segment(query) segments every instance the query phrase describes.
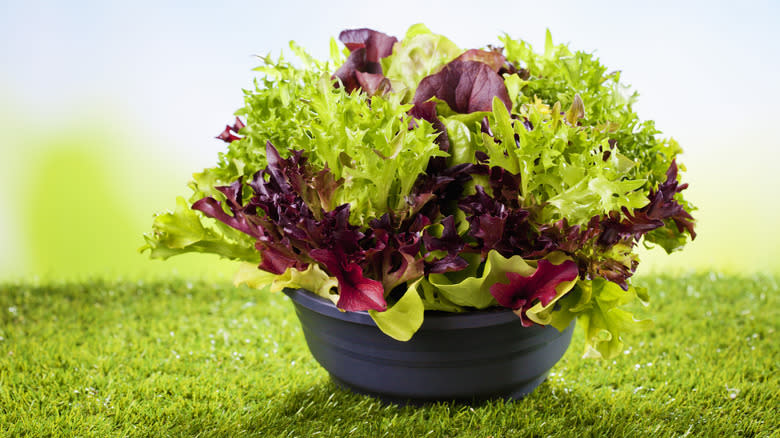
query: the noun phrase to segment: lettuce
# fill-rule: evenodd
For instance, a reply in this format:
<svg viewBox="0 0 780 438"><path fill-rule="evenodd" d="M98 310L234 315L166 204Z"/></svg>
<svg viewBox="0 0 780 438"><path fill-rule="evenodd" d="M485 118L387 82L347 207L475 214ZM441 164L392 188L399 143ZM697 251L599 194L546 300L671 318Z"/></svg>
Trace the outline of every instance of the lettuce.
<svg viewBox="0 0 780 438"><path fill-rule="evenodd" d="M463 52L460 48L444 36L435 34L422 24L417 24L410 27L402 41L395 45L392 54L381 61L384 72L389 79L395 92L402 96L404 102L409 102L415 94L418 85L422 79L438 71L443 65L459 56Z"/></svg>
<svg viewBox="0 0 780 438"><path fill-rule="evenodd" d="M196 214L182 197L178 197L176 201L177 205L174 211L160 214L155 217L152 227L152 233L145 235L146 244L141 247L141 251L149 251L152 258L166 259L172 256L188 253L209 253L216 254L222 257L235 260L259 262L261 256L254 250L251 238L235 231L221 222L204 220Z"/></svg>
<svg viewBox="0 0 780 438"><path fill-rule="evenodd" d="M417 289L423 279L419 279L411 284L402 297L393 305L388 310L381 312L374 310L369 310L369 313L373 320L384 333L393 338L400 341L408 341L420 327L423 321L424 315L424 305L420 295Z"/></svg>
<svg viewBox="0 0 780 438"><path fill-rule="evenodd" d="M547 318L553 326L561 330L565 329L575 317L584 329L586 342L585 351L586 356L610 358L620 354L623 349L623 335L630 333L651 328L653 323L648 320L635 320L632 314L620 308L638 297L646 299L642 292L632 286L625 291L616 284L603 279L598 278L593 280L579 282L573 291L556 303L557 310L550 312L551 309L541 312L541 318Z"/></svg>
<svg viewBox="0 0 780 438"><path fill-rule="evenodd" d="M694 207L685 200L676 157L682 150L674 140L661 138L651 121L641 121L632 109L637 96L620 83L620 72L610 73L594 56L554 44L548 31L543 53L536 53L528 43L503 36L503 46L465 50L421 25L413 25L401 40L371 29L350 29L339 34L344 50L332 39L330 61L318 61L292 42L290 47L301 63L263 57L253 89L244 90L244 106L217 137L228 145L215 166L192 175L190 199L178 198L175 211L156 216L143 248L157 259L188 252L208 252L244 262L234 281L256 288L304 288L333 301L342 311L368 311L380 329L397 340L409 340L421 325L426 311L458 312L500 306L514 310L524 325L539 324L565 329L575 317L582 321L590 354L609 357L621 352L624 333L649 327L621 308L634 298L647 298L629 282L639 263L634 249L640 242L674 252L696 237Z"/></svg>

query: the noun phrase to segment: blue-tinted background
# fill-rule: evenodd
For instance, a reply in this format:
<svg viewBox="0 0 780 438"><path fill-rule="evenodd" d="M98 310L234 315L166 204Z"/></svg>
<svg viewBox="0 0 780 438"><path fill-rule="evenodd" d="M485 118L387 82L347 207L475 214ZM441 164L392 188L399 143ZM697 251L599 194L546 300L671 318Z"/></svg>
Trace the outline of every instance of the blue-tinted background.
<svg viewBox="0 0 780 438"><path fill-rule="evenodd" d="M232 266L208 256L187 256L165 262L151 261L136 252L151 223L152 213L173 207L176 194L188 194L186 184L192 172L211 165L224 144L213 138L242 104L241 88L251 87L255 54L278 53L293 39L320 58L326 58L329 40L345 28L368 26L401 37L409 25L421 21L466 49L496 42L499 33L528 40L541 50L546 27L557 41L568 42L573 49L595 51L608 68L623 70L622 78L641 94L638 110L641 118L654 119L664 133L677 139L686 151L680 160L687 165L688 198L698 205L699 238L682 253L667 258L660 251L644 254L640 272L699 269L752 272L780 269L780 238L777 232L780 147L778 136L780 9L777 2L652 2L628 7L624 2L458 1L434 2L222 2L129 2L123 6L105 2L68 2L7 1L0 3L0 168L0 278L81 278L92 275L128 276L153 275L230 276Z"/></svg>

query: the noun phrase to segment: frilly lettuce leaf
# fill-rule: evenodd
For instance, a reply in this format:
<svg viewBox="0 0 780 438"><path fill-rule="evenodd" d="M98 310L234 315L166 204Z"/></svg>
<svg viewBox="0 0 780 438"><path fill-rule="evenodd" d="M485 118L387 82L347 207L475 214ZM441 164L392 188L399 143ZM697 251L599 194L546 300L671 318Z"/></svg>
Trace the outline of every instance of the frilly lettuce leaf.
<svg viewBox="0 0 780 438"><path fill-rule="evenodd" d="M422 324L425 310L423 302L417 289L423 279L420 279L410 285L401 298L386 310L381 312L370 310L368 312L381 331L393 338L400 341L408 341L416 332Z"/></svg>
<svg viewBox="0 0 780 438"><path fill-rule="evenodd" d="M620 307L636 297L646 301L646 292L627 283L638 263L633 251L640 238L673 252L695 236L691 205L682 198L675 157L681 150L673 139L660 139L652 122L641 122L631 107L637 97L620 84L620 72L608 73L595 57L554 44L548 31L543 53L535 54L527 43L504 37L505 57L501 49L461 51L453 42L417 24L401 40L367 29L356 29L341 35L347 51L331 43L332 64L320 62L291 42L304 67L265 57L253 90L245 90L245 106L236 113L240 117L217 137L229 144L215 167L193 175L193 212L180 197L175 211L157 216L144 247L156 259L187 252L209 252L248 262L240 269L235 282L258 288L301 287L336 302L344 310L369 310L380 329L397 339L408 340L421 324L424 310L462 311L502 304L517 311L525 323L549 324L563 330L577 316L586 331L587 354L611 358L622 350L622 334L649 326L649 321L638 321ZM407 287L397 302L392 291Z"/></svg>
<svg viewBox="0 0 780 438"><path fill-rule="evenodd" d="M562 108L566 108L573 103L575 95L579 95L587 109L586 117L579 122L586 126L595 127L609 132L609 137L625 156L639 165L631 171L630 179L646 181L644 188L648 191L664 180L664 175L674 157L682 151L676 141L657 137L659 133L652 121L641 121L632 107L639 96L620 82L620 71L608 72L606 67L593 54L570 50L566 45L554 43L548 30L543 53L536 53L528 42L513 39L506 35L500 38L504 46L507 60L517 66L524 67L530 76L526 79L513 79L507 86L517 109L524 104L532 104L537 98L550 106L560 100Z"/></svg>
<svg viewBox="0 0 780 438"><path fill-rule="evenodd" d="M521 106L520 113L528 122L532 129L512 118L501 100L494 98L490 124L493 131L493 136L482 133L484 151L489 155L489 164L521 175L520 197L527 203L534 202L545 205L539 217L535 218L539 223L548 223L565 218L572 224L586 224L592 217L627 208L631 210L642 207L648 203L647 195L640 190L645 184L645 179L631 179L634 163L621 154L617 147L609 148L606 133L596 128L581 126L576 123L580 115L587 112L586 103L576 97L568 111L561 116L558 103L552 108L538 101ZM602 149L611 151L605 160ZM508 144L517 146L507 148Z"/></svg>
<svg viewBox="0 0 780 438"><path fill-rule="evenodd" d="M178 197L176 201L177 205L175 210L157 215L154 219L151 232L144 235L146 243L139 251L149 251L152 258L166 259L175 255L193 252L217 254L224 258L254 262L260 260L260 255L255 249L252 239L220 222L205 218L191 209L183 197Z"/></svg>
<svg viewBox="0 0 780 438"><path fill-rule="evenodd" d="M393 93L369 98L359 91L349 93L343 88L335 88L328 64L313 60L297 47L298 56L308 60L306 69L298 68L281 57L277 60L267 57L261 58L263 65L255 69L263 75L255 83L255 90L245 90L245 106L236 113L246 119L246 126L240 130L244 137L229 143L227 152L220 154L218 166L198 173L191 185L194 192L190 200L194 202L206 196L216 196L214 187L231 184L239 178L250 180L255 172L266 167L265 145L269 142L275 145L282 157L287 157L294 150L303 151L315 169L327 168L336 180L345 180L334 192L328 210L345 203L351 204L351 222L362 225L386 212L405 208L407 197L418 175L424 172L430 158L446 155L435 142L437 135L429 122L417 119L415 129L407 129L412 118L407 113L411 106L401 102L401 96Z"/></svg>

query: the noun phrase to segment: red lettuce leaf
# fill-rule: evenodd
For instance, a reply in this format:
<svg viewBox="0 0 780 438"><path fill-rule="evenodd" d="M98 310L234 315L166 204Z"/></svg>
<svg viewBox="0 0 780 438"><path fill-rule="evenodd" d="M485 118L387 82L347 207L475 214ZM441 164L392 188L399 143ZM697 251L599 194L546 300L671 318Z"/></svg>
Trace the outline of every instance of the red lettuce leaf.
<svg viewBox="0 0 780 438"><path fill-rule="evenodd" d="M237 136L240 130L246 126L237 116L233 125L226 125L225 129L215 138L225 141L226 143L230 143L236 140L240 140L242 137Z"/></svg>
<svg viewBox="0 0 780 438"><path fill-rule="evenodd" d="M492 50L488 51L479 49L470 49L465 52L456 58L456 60L463 61L476 61L481 62L489 66L494 71L498 73L502 68L504 68L507 61L505 56L501 52L500 50Z"/></svg>
<svg viewBox="0 0 780 438"><path fill-rule="evenodd" d="M628 265L621 261L613 259L607 258L603 260L596 260L591 263L590 270L595 276L601 277L619 285L626 292L629 288L628 280L635 272L639 262L635 259L631 260Z"/></svg>
<svg viewBox="0 0 780 438"><path fill-rule="evenodd" d="M457 204L466 213L466 217L470 225L469 235L476 239L476 243L471 248L480 252L485 255L493 248L504 256L519 255L525 257L534 257L546 254L535 242L536 235L528 222L529 212L521 208L512 208L487 194L482 186L476 185L475 194L464 198Z"/></svg>
<svg viewBox="0 0 780 438"><path fill-rule="evenodd" d="M520 191L521 183L521 175L512 173L498 166L493 166L489 172L489 183L495 198L511 208L519 208L518 195Z"/></svg>
<svg viewBox="0 0 780 438"><path fill-rule="evenodd" d="M371 96L378 94L383 94L391 90L390 80L380 73L371 73L356 71L355 73L355 77L361 89L367 94Z"/></svg>
<svg viewBox="0 0 780 438"><path fill-rule="evenodd" d="M269 245L262 242L257 242L255 246L257 250L261 253L262 260L258 268L277 275L281 275L289 268L295 268L303 271L307 265L300 262L293 251L286 251L287 248L283 245L280 251L277 245Z"/></svg>
<svg viewBox="0 0 780 438"><path fill-rule="evenodd" d="M430 227L423 232L423 240L426 251L430 252L435 251L443 251L448 254L443 257L425 262L425 273L443 273L463 270L468 266L468 262L459 255L465 246L465 242L457 232L454 216L449 215L440 221L443 228L440 237L436 237L430 233Z"/></svg>
<svg viewBox="0 0 780 438"><path fill-rule="evenodd" d="M436 237L430 234L430 229L426 229L423 233L423 240L427 251L445 251L451 254L456 254L460 252L465 244L458 234L455 224L454 217L450 215L441 220L441 224L443 228L441 233L441 237Z"/></svg>
<svg viewBox="0 0 780 438"><path fill-rule="evenodd" d="M562 219L551 225L542 225L539 229L541 236L540 238L553 243L555 250L562 251L572 256L583 247L586 243L599 235L600 229L600 218L596 215L583 228L579 225L570 226L566 218Z"/></svg>
<svg viewBox="0 0 780 438"><path fill-rule="evenodd" d="M334 73L333 77L338 78L341 82L347 92L351 92L360 88L360 84L357 78L356 72L369 72L376 69L367 66L366 59L366 52L365 47L352 52L343 65Z"/></svg>
<svg viewBox="0 0 780 438"><path fill-rule="evenodd" d="M397 286L411 280L415 280L424 274L424 261L420 255L421 249L421 230L431 223L427 216L417 215L412 219L394 223L389 214L385 214L381 218L370 221L371 228L362 242L365 249L366 265L372 268L373 277L381 279L382 286L389 292Z"/></svg>
<svg viewBox="0 0 780 438"><path fill-rule="evenodd" d="M216 219L228 225L253 237L258 238L264 235L263 227L253 222L244 214L241 198L242 178L238 180L229 186L216 187L216 189L222 192L227 198L227 203L232 215L227 214L223 208L222 203L211 197L204 198L196 202L192 205L192 209L203 212L207 216Z"/></svg>
<svg viewBox="0 0 780 438"><path fill-rule="evenodd" d="M398 41L396 37L389 36L381 32L366 28L350 29L342 31L339 36L339 40L352 52L364 48L366 49L366 58L369 63L378 63L380 59L390 55L392 53L393 45Z"/></svg>
<svg viewBox="0 0 780 438"><path fill-rule="evenodd" d="M391 54L393 46L397 39L380 32L363 28L342 31L339 38L351 52L345 63L334 73L333 77L340 79L347 92L351 92L357 89L361 89L369 95L387 92L390 88L390 81L384 77L379 60Z"/></svg>
<svg viewBox="0 0 780 438"><path fill-rule="evenodd" d="M309 253L312 258L325 266L330 275L335 276L338 282L339 296L337 307L343 310L350 311L376 310L384 312L387 308L387 304L384 298L384 290L380 282L365 277L359 264L346 262L342 254L326 249L314 249Z"/></svg>
<svg viewBox="0 0 780 438"><path fill-rule="evenodd" d="M696 236L694 229L693 217L685 210L681 204L674 199L674 195L689 187L687 183L680 185L677 180L677 176L678 168L676 164L676 160L673 160L666 174L668 179L660 185L656 193L651 192L650 196L651 202L640 211L646 213L649 217L661 219L672 219L677 226L680 232L687 231L693 241Z"/></svg>
<svg viewBox="0 0 780 438"><path fill-rule="evenodd" d="M458 113L471 113L477 111L491 111L493 98L498 97L506 105L507 109L511 109L511 102L502 77L492 70L490 66L482 62L455 60L446 65L438 73L425 77L418 86L413 101L414 105L420 105L435 97L447 103L452 110Z"/></svg>
<svg viewBox="0 0 780 438"><path fill-rule="evenodd" d="M524 326L529 326L533 324L525 315L525 311L532 307L538 299L544 307L556 297L556 286L562 282L574 280L578 275L577 265L572 261L568 260L559 265L555 265L546 260L539 260L536 271L530 276L524 276L511 272L507 272L508 284L497 283L490 287L490 292L500 305L521 312L516 312L520 317Z"/></svg>

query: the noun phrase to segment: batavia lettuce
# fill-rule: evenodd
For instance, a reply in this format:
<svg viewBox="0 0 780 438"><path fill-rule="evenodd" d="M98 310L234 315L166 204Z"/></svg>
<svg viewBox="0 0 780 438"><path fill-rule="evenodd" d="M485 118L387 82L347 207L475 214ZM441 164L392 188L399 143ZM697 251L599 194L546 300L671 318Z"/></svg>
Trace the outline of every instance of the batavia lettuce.
<svg viewBox="0 0 780 438"><path fill-rule="evenodd" d="M588 352L607 357L620 353L623 333L648 326L620 308L637 296L646 301L646 293L629 284L639 262L634 249L641 240L673 252L695 237L692 206L683 199L676 158L681 151L675 140L661 138L651 121L641 121L631 107L637 98L620 83L620 72L609 72L591 55L553 44L549 32L543 53L535 53L529 44L503 35L502 46L465 49L417 24L401 40L367 28L341 32L342 49L332 40L330 61L318 61L291 42L300 64L264 56L253 89L244 91L246 104L218 137L228 144L217 165L194 175L190 200L178 199L175 211L157 215L143 249L156 259L188 252L207 252L243 262L235 283L280 290L286 287L305 288L331 300L344 311L368 311L382 331L399 340L409 340L422 323L425 310L457 312L500 306L512 309L525 325L550 324L562 330L577 316L586 329Z"/></svg>

